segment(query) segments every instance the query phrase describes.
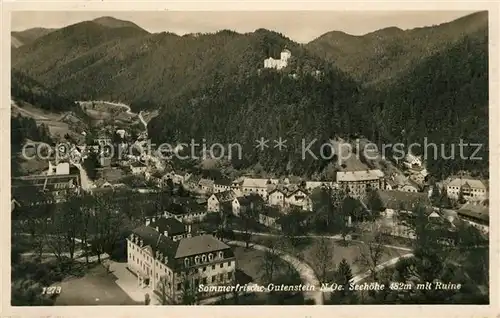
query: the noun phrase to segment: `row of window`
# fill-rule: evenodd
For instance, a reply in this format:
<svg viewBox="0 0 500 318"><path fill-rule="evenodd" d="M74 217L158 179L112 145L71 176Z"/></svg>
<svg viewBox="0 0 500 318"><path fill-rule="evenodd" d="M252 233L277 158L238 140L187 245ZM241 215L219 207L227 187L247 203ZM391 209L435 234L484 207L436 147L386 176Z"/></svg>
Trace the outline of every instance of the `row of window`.
<svg viewBox="0 0 500 318"><path fill-rule="evenodd" d="M232 279L233 274L234 273L230 271L225 274L223 273L209 277L205 277L200 279L195 279L194 282L194 286L197 287L200 283L204 285L211 283L223 282L227 279L228 280ZM177 286L177 291L180 291L182 288L182 283L178 283Z"/></svg>
<svg viewBox="0 0 500 318"><path fill-rule="evenodd" d="M200 260L202 264L203 263L207 262L207 259L210 262L214 260L214 254L210 253L209 253L207 258L207 255L204 254L200 256L198 255L194 257L194 264L200 264ZM190 260L189 258L185 258L184 261L185 267L190 266ZM225 258L224 257L224 253L221 251L219 252L218 253L218 257L221 259Z"/></svg>
<svg viewBox="0 0 500 318"><path fill-rule="evenodd" d="M146 270L146 264L142 262L143 261L138 258L135 258L130 252L129 255L129 259L132 259L132 261L139 265L145 272ZM169 268L165 267L165 272L170 278L171 272L167 269ZM160 264L157 260L155 263L156 267L160 267L161 270L161 268ZM158 279L158 271L156 275ZM150 275L152 272L152 270L150 270Z"/></svg>
<svg viewBox="0 0 500 318"><path fill-rule="evenodd" d="M471 188L470 191L475 192L483 193L486 191L483 189L477 189ZM451 186L447 188L455 190L460 190L461 187L457 187Z"/></svg>

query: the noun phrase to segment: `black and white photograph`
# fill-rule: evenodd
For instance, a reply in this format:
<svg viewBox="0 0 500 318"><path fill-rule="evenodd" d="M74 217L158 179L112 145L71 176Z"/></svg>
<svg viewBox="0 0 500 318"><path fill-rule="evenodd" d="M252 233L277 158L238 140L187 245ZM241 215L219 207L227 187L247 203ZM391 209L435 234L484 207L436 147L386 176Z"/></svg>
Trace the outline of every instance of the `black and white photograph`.
<svg viewBox="0 0 500 318"><path fill-rule="evenodd" d="M10 15L10 198L10 306L260 306L323 305L490 305L490 235L489 226L490 188L489 118L491 111L489 73L492 11L383 11L95 11L12 11Z"/></svg>

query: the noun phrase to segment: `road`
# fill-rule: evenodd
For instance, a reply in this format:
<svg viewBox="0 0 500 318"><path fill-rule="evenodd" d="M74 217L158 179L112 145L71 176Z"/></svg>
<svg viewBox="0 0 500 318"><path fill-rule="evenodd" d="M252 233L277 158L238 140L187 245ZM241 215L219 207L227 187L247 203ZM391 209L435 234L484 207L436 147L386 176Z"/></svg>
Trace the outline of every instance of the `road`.
<svg viewBox="0 0 500 318"><path fill-rule="evenodd" d="M35 119L36 120L49 120L49 118L42 116L38 114L33 113L20 107L13 101L11 101L11 106L15 108L22 113L31 117Z"/></svg>
<svg viewBox="0 0 500 318"><path fill-rule="evenodd" d="M80 173L81 186L83 190L88 191L95 186L89 178L85 169L78 163L73 163L73 165L79 169Z"/></svg>
<svg viewBox="0 0 500 318"><path fill-rule="evenodd" d="M300 236L296 236L296 238L323 238L335 240L343 240L342 236L340 235L298 235ZM251 235L259 236L272 237L280 237L283 235L270 233L254 232L247 232ZM389 248L396 249L410 252L414 250L411 248L404 247L392 245L383 245L384 247ZM245 233L245 231L237 230L233 230L233 232L238 233ZM359 240L351 240L351 242L364 243L363 241Z"/></svg>
<svg viewBox="0 0 500 318"><path fill-rule="evenodd" d="M316 286L317 289L321 285L313 269L306 263L293 256L282 251L271 250L271 249L265 246L253 243L249 247L257 250L264 251L273 252L283 260L290 264L299 274L303 283L309 285ZM322 292L318 291L314 291L312 292L304 292L304 297L307 301L308 299L313 300L316 305L322 305L324 300ZM242 247L246 247L246 243L241 241L235 241L233 240L226 243L229 245L233 245Z"/></svg>

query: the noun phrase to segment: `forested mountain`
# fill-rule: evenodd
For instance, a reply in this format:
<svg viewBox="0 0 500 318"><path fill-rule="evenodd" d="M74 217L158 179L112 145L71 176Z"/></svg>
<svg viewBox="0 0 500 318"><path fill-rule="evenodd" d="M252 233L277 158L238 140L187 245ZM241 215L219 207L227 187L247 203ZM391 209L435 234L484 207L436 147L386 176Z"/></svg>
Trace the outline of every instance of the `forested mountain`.
<svg viewBox="0 0 500 318"><path fill-rule="evenodd" d="M332 62L341 69L350 74L356 79L366 84L387 85L387 81L396 81L408 71L417 66L423 59L437 53L462 40L464 36L488 26L488 11L472 14L456 20L436 26L417 28L405 31L392 27L380 30L361 36L355 36L337 31L327 33L310 42L306 45L307 49L314 53L318 56Z"/></svg>
<svg viewBox="0 0 500 318"><path fill-rule="evenodd" d="M488 171L488 116L489 112L488 47L488 29L484 28L467 36L459 42L445 50L426 59L397 83L373 95L367 94L363 100L365 110L372 106L373 119L379 133L386 142L400 141L409 144L413 142L424 144L424 138L427 138L427 143L437 143L437 158L450 157L453 151L455 159L434 159L432 147L428 148L428 170L436 176L446 175L464 169L483 173ZM466 143L479 143L484 146L475 156L481 156L484 160L460 160L460 138ZM468 158L474 154L475 146L464 147L464 157Z"/></svg>
<svg viewBox="0 0 500 318"><path fill-rule="evenodd" d="M358 85L348 77L332 68L323 68L323 73L319 78L308 73L303 73L296 79L289 75L266 70L259 73L255 72L232 83L214 81L212 86L202 91L194 98L181 100L167 108L163 114L152 120L148 126L150 135L158 143L175 141L188 142L192 139L199 143L204 138L207 144L220 143L224 145L235 143L242 144L243 161L233 160L234 165L240 167L249 167L258 162L268 171L279 173L311 174L322 169L328 164L329 160L315 160L309 155L303 160L301 156L301 144L303 139L309 143L315 139L319 140L311 149L319 156L319 146L338 133L358 133L366 120L363 115L363 110L358 108ZM255 141L262 137L271 140L268 149L262 153L255 149ZM287 148L282 151L273 150L274 144L272 140L281 137L287 140ZM237 152L233 149L233 157L237 157Z"/></svg>
<svg viewBox="0 0 500 318"><path fill-rule="evenodd" d="M304 74L293 80L287 73L265 72L242 78L238 81L219 84L216 80L212 87L201 92L190 100L182 100L168 108L149 125L151 136L155 136L157 143L173 140L186 142L192 138L196 140L206 139L208 143L240 143L248 147L244 151L245 161L237 163L247 167L258 161L266 170L283 172L287 169L294 174L310 174L323 168L329 161L302 160L300 150L302 137L306 140L306 145L315 138L319 141L312 149L318 155L320 143L336 135L363 134L372 140L387 144L416 142L423 146L425 142L437 144L437 159L433 158L432 147L429 151L429 170L436 176L444 176L463 169L486 173L488 166L488 31L484 28L466 36L461 40L447 49L425 59L398 82L381 90L360 89L358 84L330 66L324 65L322 78ZM267 150L261 154L252 148L260 137L272 139L280 136L288 140L289 149L282 152ZM460 137L464 139L464 143L483 143L482 151L475 155L484 157L481 161L461 160L459 150ZM471 156L475 147L464 148L464 155ZM448 160L452 150L456 154L454 159Z"/></svg>
<svg viewBox="0 0 500 318"><path fill-rule="evenodd" d="M100 20L79 23L53 32L29 45L23 46L13 53L12 66L24 72L49 87L68 96L77 96L81 99L99 99L116 100L131 104L137 107L165 107L174 98L198 91L217 78L230 82L262 67L263 60L270 55L278 58L281 50L285 47L291 48L300 63L314 65L320 63L318 58L311 58L301 46L280 34L262 29L246 34L240 34L227 30L220 31L214 34L195 34L180 36L170 33L150 34L141 29L118 26L109 27Z"/></svg>
<svg viewBox="0 0 500 318"><path fill-rule="evenodd" d="M54 112L69 111L75 111L79 108L73 99L59 96L58 94L21 72L16 70L11 70L11 98L15 101L24 101L48 111Z"/></svg>
<svg viewBox="0 0 500 318"><path fill-rule="evenodd" d="M55 30L56 29L46 28L32 28L22 31L14 31L10 33L12 37L17 39L21 44L20 46L26 44L28 44L34 41L39 38L44 36Z"/></svg>

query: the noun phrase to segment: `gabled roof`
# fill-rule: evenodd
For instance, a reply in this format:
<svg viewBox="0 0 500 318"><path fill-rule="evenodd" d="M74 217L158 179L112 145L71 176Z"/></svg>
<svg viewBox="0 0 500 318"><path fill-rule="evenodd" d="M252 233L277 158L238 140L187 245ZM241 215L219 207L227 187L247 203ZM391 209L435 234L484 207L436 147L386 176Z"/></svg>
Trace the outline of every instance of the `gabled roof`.
<svg viewBox="0 0 500 318"><path fill-rule="evenodd" d="M475 218L482 221L489 222L489 208L485 206L478 204L473 204L467 203L469 204L465 204L456 212L460 215L466 216L468 217Z"/></svg>
<svg viewBox="0 0 500 318"><path fill-rule="evenodd" d="M170 235L176 235L183 234L187 232L185 228L184 224L174 218L165 218L164 217L157 219L155 222L151 222L149 226L153 228L159 227L158 228L158 232L162 233L167 230L169 236Z"/></svg>
<svg viewBox="0 0 500 318"><path fill-rule="evenodd" d="M486 186L482 181L473 179L459 178L455 178L447 185L449 186L456 187L460 187L466 184L468 184L470 187L478 189L486 189Z"/></svg>
<svg viewBox="0 0 500 318"><path fill-rule="evenodd" d="M227 191L225 191L212 194L217 198L217 200L220 202L232 201L236 196L234 192L235 191L229 190Z"/></svg>
<svg viewBox="0 0 500 318"><path fill-rule="evenodd" d="M186 238L179 241L179 244L175 254L175 258L181 258L189 256L212 252L227 250L231 248L228 245L211 235L200 235L198 236L194 236L190 238Z"/></svg>
<svg viewBox="0 0 500 318"><path fill-rule="evenodd" d="M341 171L337 172L337 182L347 182L362 181L377 180L383 177L383 172L379 170L361 170L357 171Z"/></svg>
<svg viewBox="0 0 500 318"><path fill-rule="evenodd" d="M212 180L202 178L202 179L199 180L198 185L203 186L209 187L213 187L214 183L214 181Z"/></svg>
<svg viewBox="0 0 500 318"><path fill-rule="evenodd" d="M245 178L242 185L243 187L256 188L267 188L268 185L273 184L277 184L279 180L277 179L261 179L249 178Z"/></svg>
<svg viewBox="0 0 500 318"><path fill-rule="evenodd" d="M250 203L259 204L264 204L265 202L263 198L260 195L256 194L249 194L249 195L241 197L236 198L241 206L249 206L252 204Z"/></svg>

